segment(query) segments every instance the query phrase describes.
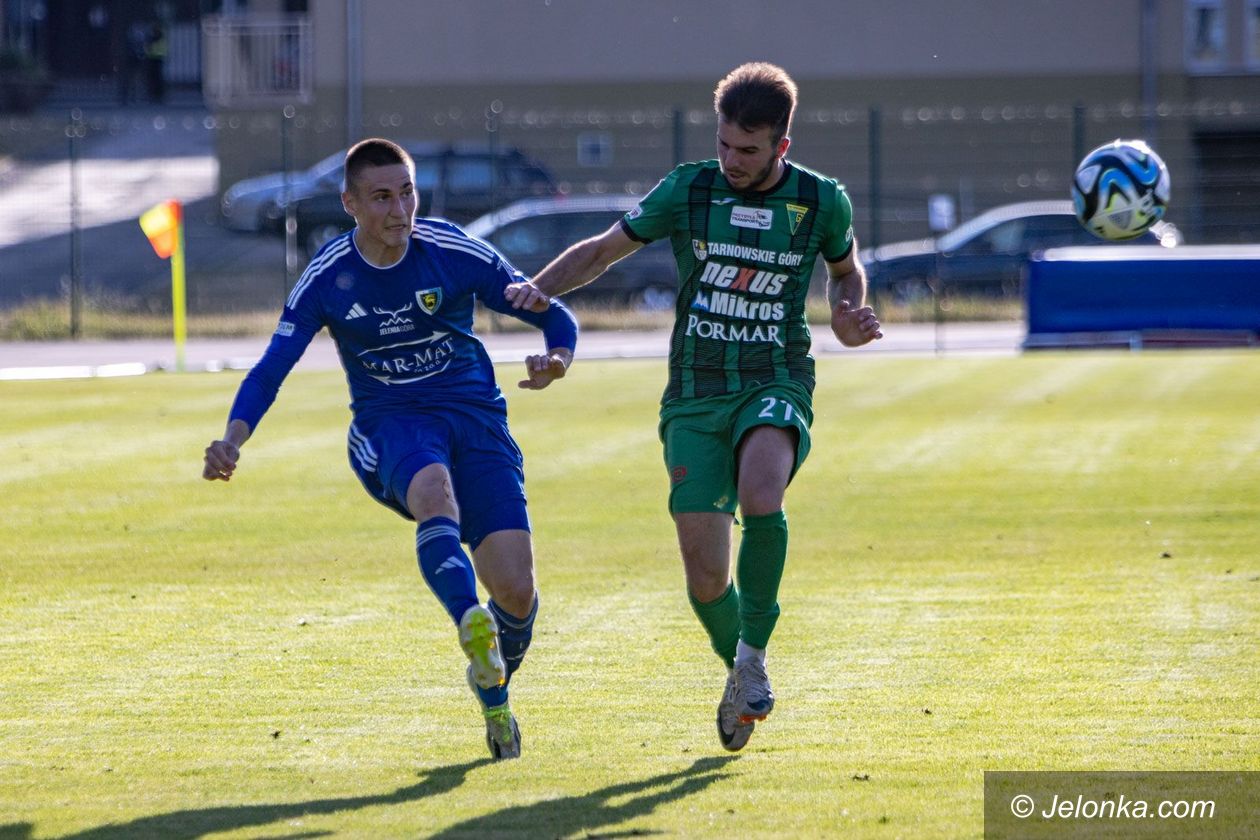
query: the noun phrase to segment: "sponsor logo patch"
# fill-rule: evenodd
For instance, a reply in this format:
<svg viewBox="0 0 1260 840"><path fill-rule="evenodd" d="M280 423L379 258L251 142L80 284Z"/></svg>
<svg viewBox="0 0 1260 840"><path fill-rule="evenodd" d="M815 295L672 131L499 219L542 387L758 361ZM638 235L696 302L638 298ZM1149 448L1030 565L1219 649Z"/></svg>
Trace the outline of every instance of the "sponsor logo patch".
<svg viewBox="0 0 1260 840"><path fill-rule="evenodd" d="M736 206L731 209L730 225L737 227L760 230L770 230L773 223L773 210L768 208L753 208L741 206Z"/></svg>
<svg viewBox="0 0 1260 840"><path fill-rule="evenodd" d="M451 365L455 352L455 344L449 332L441 331L424 337L363 351L358 354L361 363L370 376L385 384L394 385L414 383L441 374ZM412 330L414 326L408 325L405 329Z"/></svg>
<svg viewBox="0 0 1260 840"><path fill-rule="evenodd" d="M379 335L389 335L415 330L413 320L402 315L413 309L413 304L409 302L399 310L390 310L380 307L373 307L373 312L380 316L388 316L379 323Z"/></svg>
<svg viewBox="0 0 1260 840"><path fill-rule="evenodd" d="M678 483L685 479L688 471L686 466L676 466L671 471L671 478L673 483Z"/></svg>
<svg viewBox="0 0 1260 840"><path fill-rule="evenodd" d="M292 336L295 330L295 325L291 322L280 320L274 334L286 337Z"/></svg>
<svg viewBox="0 0 1260 840"><path fill-rule="evenodd" d="M351 320L366 316L367 314L358 302L355 302L345 316L345 320Z"/></svg>

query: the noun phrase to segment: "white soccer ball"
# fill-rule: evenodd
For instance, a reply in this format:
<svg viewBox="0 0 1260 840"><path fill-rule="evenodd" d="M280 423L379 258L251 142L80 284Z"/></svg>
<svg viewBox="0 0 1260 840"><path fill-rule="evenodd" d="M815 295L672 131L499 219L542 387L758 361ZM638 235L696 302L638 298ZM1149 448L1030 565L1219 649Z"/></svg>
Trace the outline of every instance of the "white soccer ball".
<svg viewBox="0 0 1260 840"><path fill-rule="evenodd" d="M1170 198L1170 178L1168 170L1162 159L1142 140L1117 140L1089 152L1077 167L1071 189L1076 215L1085 228L1099 237L1110 240L1127 240L1141 235L1164 216Z"/></svg>

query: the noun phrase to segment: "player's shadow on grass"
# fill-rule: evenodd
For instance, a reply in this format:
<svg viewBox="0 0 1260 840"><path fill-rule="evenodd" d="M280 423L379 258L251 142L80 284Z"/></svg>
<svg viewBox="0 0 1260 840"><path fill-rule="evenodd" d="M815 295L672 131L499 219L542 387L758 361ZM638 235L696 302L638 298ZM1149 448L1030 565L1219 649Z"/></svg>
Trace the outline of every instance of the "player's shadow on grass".
<svg viewBox="0 0 1260 840"><path fill-rule="evenodd" d="M412 802L442 795L460 786L470 771L491 762L489 757L480 760L438 768L422 773L422 781L384 794L312 800L292 803L227 806L175 811L91 829L65 836L64 840L121 840L139 837L160 837L166 840L193 840L214 833L264 826L288 820L365 808ZM24 840L32 835L30 824L0 826L0 840ZM285 836L287 838L326 836L326 831Z"/></svg>
<svg viewBox="0 0 1260 840"><path fill-rule="evenodd" d="M587 793L510 807L456 824L431 836L430 840L451 840L457 837L492 837L502 833L523 836L565 837L584 831L586 837L613 838L659 833L646 828L604 833L598 831L601 827L612 826L653 812L661 805L698 793L725 776L720 770L737 756L699 758L687 769L657 775L643 780L612 785Z"/></svg>
<svg viewBox="0 0 1260 840"><path fill-rule="evenodd" d="M652 833L641 830L595 835L592 830L651 813L661 805L697 793L725 776L719 771L736 756L700 758L687 768L637 781L608 786L589 793L510 807L451 826L433 837L485 837L509 830L524 835L566 836L585 829L588 836L615 837ZM380 795L324 799L293 803L232 806L182 810L94 828L64 836L63 840L123 840L141 836L180 840L192 840L214 833L264 826L298 818L416 801L445 794L461 785L469 771L491 762L489 758L427 771L420 782ZM34 827L28 823L0 825L0 840L29 840ZM325 831L286 835L286 840L326 836ZM613 798L631 797L613 805Z"/></svg>

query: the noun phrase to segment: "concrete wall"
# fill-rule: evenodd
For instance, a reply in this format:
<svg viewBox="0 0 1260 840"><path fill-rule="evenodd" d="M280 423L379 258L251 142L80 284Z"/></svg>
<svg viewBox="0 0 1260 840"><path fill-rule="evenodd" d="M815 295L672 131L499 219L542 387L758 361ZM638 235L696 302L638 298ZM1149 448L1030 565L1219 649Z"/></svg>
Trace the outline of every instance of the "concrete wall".
<svg viewBox="0 0 1260 840"><path fill-rule="evenodd" d="M1137 73L1139 65L1139 23L1142 0L1058 0L1042 3L1025 0L886 0L877 4L864 0L727 0L711 2L588 0L361 0L365 78L374 83L404 86L500 82L524 77L536 83L709 81L745 59L760 58L781 64L799 79L952 78ZM344 80L345 0L319 0L311 10L319 41L321 83L335 84ZM1182 2L1159 0L1161 68L1175 71L1181 64Z"/></svg>

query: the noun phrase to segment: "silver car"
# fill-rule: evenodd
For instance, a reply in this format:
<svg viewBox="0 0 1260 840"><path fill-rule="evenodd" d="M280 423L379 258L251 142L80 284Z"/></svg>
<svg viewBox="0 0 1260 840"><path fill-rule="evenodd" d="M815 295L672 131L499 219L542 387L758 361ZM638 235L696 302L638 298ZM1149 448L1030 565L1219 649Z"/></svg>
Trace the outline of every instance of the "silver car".
<svg viewBox="0 0 1260 840"><path fill-rule="evenodd" d="M252 232L262 231L275 223L277 207L282 205L286 188L286 173L278 172L241 180L232 185L224 194L221 201L221 213L225 227L232 230ZM288 174L287 190L296 197L325 187L340 190L345 153L343 149L327 157L305 170Z"/></svg>

